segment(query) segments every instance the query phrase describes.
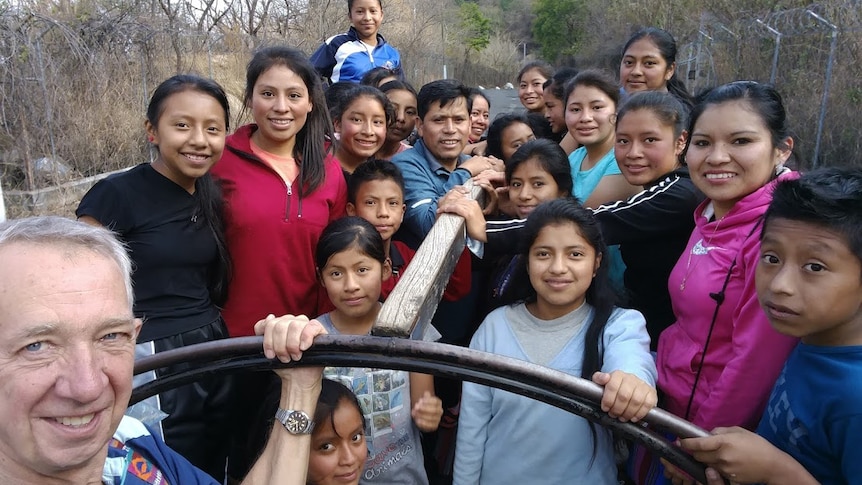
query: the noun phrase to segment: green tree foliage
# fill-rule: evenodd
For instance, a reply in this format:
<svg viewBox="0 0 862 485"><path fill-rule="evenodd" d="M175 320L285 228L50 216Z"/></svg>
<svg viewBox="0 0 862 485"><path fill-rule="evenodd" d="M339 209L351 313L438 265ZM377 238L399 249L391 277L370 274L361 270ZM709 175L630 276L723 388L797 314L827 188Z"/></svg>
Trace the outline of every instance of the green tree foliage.
<svg viewBox="0 0 862 485"><path fill-rule="evenodd" d="M472 50L478 52L483 50L490 44L491 26L491 20L483 14L478 5L472 2L465 2L461 4L459 11L459 19L460 26L464 33L464 39L468 51Z"/></svg>
<svg viewBox="0 0 862 485"><path fill-rule="evenodd" d="M586 0L536 0L534 7L535 18L532 29L533 39L539 46L543 58L550 62L554 62L564 56L570 56L577 51L579 41L584 37L584 22L587 9Z"/></svg>

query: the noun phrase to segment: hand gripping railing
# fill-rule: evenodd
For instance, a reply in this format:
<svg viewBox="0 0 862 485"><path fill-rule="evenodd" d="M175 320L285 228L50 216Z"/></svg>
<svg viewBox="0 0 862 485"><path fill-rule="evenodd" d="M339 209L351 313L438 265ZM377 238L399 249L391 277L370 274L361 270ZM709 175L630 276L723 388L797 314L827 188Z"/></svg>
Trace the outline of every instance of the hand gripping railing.
<svg viewBox="0 0 862 485"><path fill-rule="evenodd" d="M135 375L181 363L194 363L198 365L174 374L161 377L134 389L131 404L168 389L194 381L206 375L230 373L240 370L269 370L292 366L333 366L385 368L420 372L459 379L502 389L550 404L600 424L644 445L702 482L706 483L703 465L659 435L665 431L681 438L708 436L707 432L660 409L653 409L643 420L650 427L617 421L600 410L602 388L592 382L558 371L516 359L450 345L397 338L412 335L416 326L427 325L435 311L447 282L465 245L465 221L459 216L442 214L426 237L401 279L382 307L372 333L383 337L339 335L320 335L298 363L285 364L265 358L262 351L262 337L246 337L214 341L171 350L138 360L135 367ZM481 201L483 191L467 182L472 197Z"/></svg>
<svg viewBox="0 0 862 485"><path fill-rule="evenodd" d="M163 391L194 381L206 375L230 373L240 370L268 370L292 366L337 366L385 368L420 372L459 379L502 389L538 400L578 415L641 443L705 484L704 467L684 452L661 437L659 432L668 432L681 438L708 436L708 432L661 409L653 409L643 420L650 428L637 424L620 422L600 410L602 388L590 381L548 368L512 358L445 344L386 337L335 335L323 335L316 338L313 346L304 353L300 362L287 364L265 358L262 351L262 337L245 337L214 341L171 350L138 360L135 366L135 375L181 363L196 363L194 367L144 384L134 389L131 404Z"/></svg>

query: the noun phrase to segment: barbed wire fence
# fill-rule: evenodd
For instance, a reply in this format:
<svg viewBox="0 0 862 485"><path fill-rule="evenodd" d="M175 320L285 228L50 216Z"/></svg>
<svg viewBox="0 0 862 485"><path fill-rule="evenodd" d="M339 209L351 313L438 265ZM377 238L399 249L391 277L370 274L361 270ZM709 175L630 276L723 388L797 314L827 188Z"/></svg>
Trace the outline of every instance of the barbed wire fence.
<svg viewBox="0 0 862 485"><path fill-rule="evenodd" d="M217 28L204 32L172 26L155 18L118 11L61 21L49 16L8 9L0 12L0 176L5 187L14 191L37 191L148 161L151 155L142 127L143 115L151 92L160 81L178 72L191 72L213 78L224 86L231 102L232 126L239 126L244 84L244 66L257 46L284 42L310 53L323 40L319 31L335 29L332 19L343 14L340 4L317 3L325 10L305 13L309 19L293 18L275 30L250 35L237 28ZM862 138L858 134L862 97L857 67L862 60L862 9L858 0L850 0L826 7L817 5L759 16L739 15L729 20L704 13L696 33L679 49L678 66L692 92L734 79L752 79L776 84L785 97L802 168L831 164L860 163L857 153L862 153ZM390 40L402 50L406 74L417 86L443 76L443 65L451 76L470 84L501 85L513 80L520 63L519 51L511 58L502 56L489 67L470 63L463 54L447 53L440 31L432 28L442 17L417 17L417 7L403 12L399 21L389 25Z"/></svg>
<svg viewBox="0 0 862 485"><path fill-rule="evenodd" d="M840 164L837 147L857 135L858 126L844 126L838 123L830 123L826 112L832 114L831 119L841 119L840 112L859 108L851 106L859 101L857 87L842 85L839 96L835 96L835 69L856 70L859 45L858 39L862 29L858 2L851 2L830 11L818 5L786 10L759 17L740 18L730 22L707 14L702 15L696 38L680 47L678 66L694 94L705 88L738 79L749 79L774 84L785 96L785 102L794 130L794 137L806 143L794 151L803 156L800 165L812 168L828 163ZM841 97L849 96L854 103L842 103ZM842 23L841 28L831 19L838 16ZM824 140L828 138L833 141L827 149Z"/></svg>

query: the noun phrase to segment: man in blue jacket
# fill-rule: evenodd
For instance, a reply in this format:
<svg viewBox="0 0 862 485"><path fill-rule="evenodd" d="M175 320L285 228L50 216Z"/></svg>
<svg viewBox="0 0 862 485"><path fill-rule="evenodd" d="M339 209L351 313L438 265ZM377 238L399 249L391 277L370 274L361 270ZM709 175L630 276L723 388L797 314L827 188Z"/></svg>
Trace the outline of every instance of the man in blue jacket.
<svg viewBox="0 0 862 485"><path fill-rule="evenodd" d="M416 127L420 138L411 150L406 150L394 156L392 160L402 172L405 184L405 194L404 201L407 207L399 237L412 247L418 247L437 219L437 201L450 190L483 171L490 169L502 170L502 163L498 160L482 156L470 157L461 153L468 142L471 122L469 114L471 110L470 89L456 80L437 80L422 86L417 97L418 117Z"/></svg>

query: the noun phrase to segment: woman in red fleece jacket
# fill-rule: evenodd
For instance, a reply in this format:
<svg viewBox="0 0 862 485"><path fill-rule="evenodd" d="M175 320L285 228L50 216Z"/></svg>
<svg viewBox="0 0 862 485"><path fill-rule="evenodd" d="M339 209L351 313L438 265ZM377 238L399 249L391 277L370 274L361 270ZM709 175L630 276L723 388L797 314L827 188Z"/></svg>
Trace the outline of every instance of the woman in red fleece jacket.
<svg viewBox="0 0 862 485"><path fill-rule="evenodd" d="M227 139L227 149L212 174L221 182L225 200L227 241L234 269L226 303L222 313L232 337L252 335L254 323L270 314L318 315L329 309L317 281L313 259L313 251L322 230L329 222L344 215L346 204L346 187L339 163L324 147L324 141L332 136L332 125L327 112L321 83L312 66L301 52L287 47L270 47L258 51L248 65L244 101L255 122L241 127Z"/></svg>
<svg viewBox="0 0 862 485"><path fill-rule="evenodd" d="M321 81L302 52L286 47L270 47L258 51L248 64L244 99L245 109L251 111L255 123L241 127L227 139L223 156L212 172L221 184L225 202L225 229L228 249L233 263L233 273L222 315L232 337L254 335L253 325L270 314L319 315L330 309L326 293L317 282L313 252L323 228L331 221L344 215L346 204L346 186L339 162L324 146L326 138L332 139L332 125L327 111ZM273 374L251 372L238 377L228 474L235 479L243 478L268 435L265 424L271 416L262 416L260 403L270 386L278 386Z"/></svg>

